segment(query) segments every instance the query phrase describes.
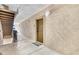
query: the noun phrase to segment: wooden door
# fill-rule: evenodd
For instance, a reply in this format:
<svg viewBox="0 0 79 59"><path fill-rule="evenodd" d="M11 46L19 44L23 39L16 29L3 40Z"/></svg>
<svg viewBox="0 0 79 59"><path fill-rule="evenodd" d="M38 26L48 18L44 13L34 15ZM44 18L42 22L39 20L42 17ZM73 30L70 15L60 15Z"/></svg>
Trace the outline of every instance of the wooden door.
<svg viewBox="0 0 79 59"><path fill-rule="evenodd" d="M38 24L36 24L37 26L37 41L43 43L43 17L42 19L38 19L36 23Z"/></svg>

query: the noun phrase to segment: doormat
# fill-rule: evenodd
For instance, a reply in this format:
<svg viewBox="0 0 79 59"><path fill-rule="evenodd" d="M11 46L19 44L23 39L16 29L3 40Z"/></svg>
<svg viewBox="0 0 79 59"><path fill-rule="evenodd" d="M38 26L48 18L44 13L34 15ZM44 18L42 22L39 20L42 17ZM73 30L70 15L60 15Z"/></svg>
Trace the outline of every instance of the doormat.
<svg viewBox="0 0 79 59"><path fill-rule="evenodd" d="M33 42L35 43L31 43L34 44L35 46L39 46L43 44L39 42Z"/></svg>

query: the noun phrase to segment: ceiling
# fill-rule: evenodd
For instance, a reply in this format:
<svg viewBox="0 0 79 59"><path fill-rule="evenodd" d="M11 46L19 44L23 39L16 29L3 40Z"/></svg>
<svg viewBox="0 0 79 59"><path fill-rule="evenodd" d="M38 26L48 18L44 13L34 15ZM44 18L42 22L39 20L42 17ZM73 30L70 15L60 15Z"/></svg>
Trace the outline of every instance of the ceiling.
<svg viewBox="0 0 79 59"><path fill-rule="evenodd" d="M10 10L16 11L17 12L18 10L18 13L15 18L14 21L15 19L15 23L19 23L20 22L24 19L27 18L33 14L38 10L44 6L46 5L44 4L8 4Z"/></svg>

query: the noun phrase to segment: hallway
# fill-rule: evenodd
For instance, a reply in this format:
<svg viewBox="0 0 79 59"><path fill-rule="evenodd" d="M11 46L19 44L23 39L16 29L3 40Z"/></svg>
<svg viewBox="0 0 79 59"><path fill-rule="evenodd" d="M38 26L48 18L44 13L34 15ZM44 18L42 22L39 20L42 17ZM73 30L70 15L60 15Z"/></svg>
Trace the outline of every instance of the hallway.
<svg viewBox="0 0 79 59"><path fill-rule="evenodd" d="M79 7L78 3L77 5L72 4L72 5L51 4L47 5L49 4L44 5L46 4L22 4L24 5L19 4L15 5L17 4L12 4L7 5L0 5L4 7L7 6L9 7L8 12L6 11L5 10L8 10L5 8L2 8L0 13L3 13L1 14L0 14L1 18L2 22L1 20L0 27L1 25L0 30L1 30L0 34L1 38L0 36L0 43L3 45L1 46L0 47L0 52L4 55L53 55L57 54L56 55L60 53L62 54L70 55L75 54L79 54ZM9 13L12 17L12 19L6 19L6 18L10 17L5 15L8 15ZM9 37L10 34L11 38L7 39L3 39L6 37ZM43 43L42 44L42 45L40 44L37 46L38 43L37 42ZM17 41L16 43L12 43L16 41ZM17 39L17 35L18 37L18 42ZM5 16L5 20L4 18ZM18 32L18 36L17 34ZM12 39L13 37L13 41ZM55 52L56 50L57 52ZM58 51L59 53L57 53ZM3 10L4 9L4 12ZM8 20L10 21L7 21ZM8 43L10 44L7 44ZM5 44L7 45L4 45Z"/></svg>

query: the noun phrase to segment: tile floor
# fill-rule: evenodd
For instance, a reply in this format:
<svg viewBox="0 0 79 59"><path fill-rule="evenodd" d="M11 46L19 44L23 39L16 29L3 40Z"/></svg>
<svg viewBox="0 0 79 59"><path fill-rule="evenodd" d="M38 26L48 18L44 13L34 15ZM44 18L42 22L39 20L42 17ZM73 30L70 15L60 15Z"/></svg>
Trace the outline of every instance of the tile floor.
<svg viewBox="0 0 79 59"><path fill-rule="evenodd" d="M0 46L0 53L3 55L58 55L60 54L56 52L51 50L43 45L37 46L33 44L32 43L32 42L27 39L23 39L21 40L20 40L17 42L4 45Z"/></svg>
<svg viewBox="0 0 79 59"><path fill-rule="evenodd" d="M4 38L3 41L3 45L12 43L13 39L14 38Z"/></svg>

